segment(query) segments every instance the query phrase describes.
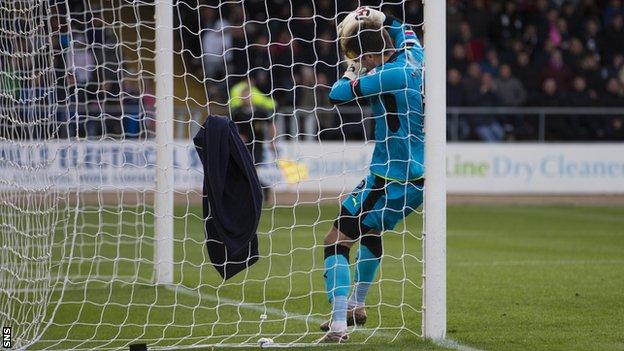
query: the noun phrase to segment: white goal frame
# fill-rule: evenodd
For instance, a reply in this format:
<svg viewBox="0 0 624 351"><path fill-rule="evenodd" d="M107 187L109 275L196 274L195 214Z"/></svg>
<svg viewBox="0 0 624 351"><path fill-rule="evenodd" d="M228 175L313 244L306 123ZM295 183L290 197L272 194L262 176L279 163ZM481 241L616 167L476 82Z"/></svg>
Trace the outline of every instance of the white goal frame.
<svg viewBox="0 0 624 351"><path fill-rule="evenodd" d="M425 166L426 190L424 194L424 208L423 253L422 336L427 339L440 340L445 338L446 330L446 130L446 2L438 0L424 1L425 84L424 88L425 118ZM173 99L173 0L156 0L156 53L155 57L156 99L156 138L157 152L155 205L155 236L156 242L154 254L156 284L171 284L173 280L173 210L174 206L173 173L173 126L174 122Z"/></svg>
<svg viewBox="0 0 624 351"><path fill-rule="evenodd" d="M173 0L155 0L155 37L156 41L155 64L156 98L156 132L155 138L157 154L156 159L156 185L154 199L154 223L155 245L154 249L155 283L162 284L173 284L174 260L174 223L173 219L174 203L173 145L174 139L174 87L173 16Z"/></svg>
<svg viewBox="0 0 624 351"><path fill-rule="evenodd" d="M445 0L430 0L424 1L425 88L425 174L426 182L424 195L423 270L423 301L422 332L424 338L436 340L444 339L446 332L446 7Z"/></svg>

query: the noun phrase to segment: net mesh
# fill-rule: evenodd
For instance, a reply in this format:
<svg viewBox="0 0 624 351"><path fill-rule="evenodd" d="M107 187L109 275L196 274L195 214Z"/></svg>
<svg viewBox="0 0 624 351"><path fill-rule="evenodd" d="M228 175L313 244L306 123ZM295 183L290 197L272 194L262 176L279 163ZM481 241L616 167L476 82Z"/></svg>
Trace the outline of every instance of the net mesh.
<svg viewBox="0 0 624 351"><path fill-rule="evenodd" d="M0 35L0 82L1 86L0 105L0 134L3 144L0 154L0 167L3 171L0 180L0 251L0 315L5 326L19 325L19 337L31 341L39 335L49 297L49 261L51 257L51 236L58 218L57 208L59 197L53 186L53 175L40 171L49 165L44 142L52 136L56 107L53 101L54 73L51 66L52 50L48 37L47 4L25 1L3 2L0 6L0 20L2 24ZM34 139L38 141L25 142Z"/></svg>
<svg viewBox="0 0 624 351"><path fill-rule="evenodd" d="M155 5L151 2L64 0L0 1L0 99L0 324L13 328L13 346L37 349L119 349L135 343L147 343L151 349L200 347L208 345L254 345L262 336L284 345L310 344L323 335L317 326L330 316L323 280L323 238L337 215L339 201L367 175L373 144L371 110L362 100L337 108L328 101L328 90L344 68L335 34L336 22L359 5L375 5L419 29L422 23L421 2L265 1L174 1L174 119L173 162L174 182L173 284L156 284L154 252L159 245L154 238L154 203L156 159L155 66ZM191 140L208 115L225 115L234 119L256 163L265 198L259 229L260 258L257 264L224 282L210 264L205 244L201 165ZM366 326L357 327L350 338L353 343L376 343L420 337L422 260L421 219L418 213L384 234L384 251L380 272L366 302L369 316Z"/></svg>

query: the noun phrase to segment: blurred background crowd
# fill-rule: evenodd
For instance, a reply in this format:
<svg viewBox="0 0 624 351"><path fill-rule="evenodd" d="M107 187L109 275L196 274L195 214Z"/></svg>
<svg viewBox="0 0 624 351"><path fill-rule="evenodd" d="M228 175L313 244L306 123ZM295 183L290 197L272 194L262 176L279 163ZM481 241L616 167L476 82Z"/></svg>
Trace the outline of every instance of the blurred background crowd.
<svg viewBox="0 0 624 351"><path fill-rule="evenodd" d="M448 75L447 106L504 107L624 107L624 7L621 0L521 1L452 0L448 2L447 35ZM219 8L203 7L196 21L183 21L181 42L191 69L205 76L209 98L227 101L228 91L224 86L248 77L263 92L272 96L279 105L306 109L328 106L327 89L339 76L339 56L335 42L334 15L354 8L357 4L320 0L311 5L299 1L292 9L288 1L252 1L245 1L245 8L233 3ZM455 126L458 139L492 141L536 139L540 122L537 115L516 112L508 114L464 114L460 125ZM624 140L623 117L610 115L550 117L542 137L551 140ZM345 113L340 115L326 114L318 118L321 138L363 137L366 129L357 124L362 116ZM420 1L409 1L404 4L384 2L383 10L411 23L420 32L423 15ZM194 6L187 1L185 6L180 6L180 18L193 18ZM359 3L377 5L375 1Z"/></svg>
<svg viewBox="0 0 624 351"><path fill-rule="evenodd" d="M611 107L624 106L624 8L621 0L531 1L491 1L479 0L463 1L449 1L447 19L448 43L447 102L449 106L492 106L597 107ZM621 116L576 116L553 118L547 128L547 137L556 140L624 140ZM535 134L536 124L524 116L472 117L473 132L465 136L492 141L507 139L529 139Z"/></svg>
<svg viewBox="0 0 624 351"><path fill-rule="evenodd" d="M623 114L594 114L582 112L572 115L548 116L546 126L538 117L549 112L499 108L538 107L624 107L624 6L622 0L449 0L447 6L447 103L449 108L449 137L455 140L509 141L516 140L624 140ZM291 116L285 120L301 134L317 135L322 139L364 139L369 125L357 102L338 111L328 102L328 89L342 72L335 30L336 20L359 5L379 6L380 1L288 0L248 0L237 2L174 0L176 68L176 81L184 80L185 96L204 95L207 102L239 122L251 134L271 138L275 135L274 115ZM145 72L154 69L132 53L130 41L136 44L136 55L151 55L148 29L154 22L144 22L138 4L134 38L115 29L102 4L86 0L49 0L52 16L49 24L52 35L51 52L54 63L54 75L27 81L15 79L15 71L26 70L26 61L5 55L0 58L3 99L14 98L29 101L46 96L46 87L53 87L55 100L59 105L55 117L68 127L58 131L59 137L137 137L148 134L153 128L154 94L153 75L146 78ZM420 1L391 1L383 1L382 10L410 23L422 39L423 8ZM29 44L17 41L8 50L15 51ZM190 76L200 83L196 87L187 83Z"/></svg>
<svg viewBox="0 0 624 351"><path fill-rule="evenodd" d="M448 104L454 106L622 106L624 77L624 8L621 0L593 1L495 1L474 0L470 1L451 1L448 10Z"/></svg>

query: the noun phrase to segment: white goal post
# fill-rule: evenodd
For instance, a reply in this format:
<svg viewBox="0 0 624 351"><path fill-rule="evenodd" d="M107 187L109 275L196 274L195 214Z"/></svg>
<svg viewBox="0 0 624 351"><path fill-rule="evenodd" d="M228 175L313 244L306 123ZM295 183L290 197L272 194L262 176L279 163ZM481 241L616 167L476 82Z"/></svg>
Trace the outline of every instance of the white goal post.
<svg viewBox="0 0 624 351"><path fill-rule="evenodd" d="M323 285L323 232L331 227L340 201L368 171L372 147L366 129L371 123L370 109L359 104L341 109L323 101L332 83L316 74L322 64L337 72L344 70L335 36L335 24L350 11L338 1L276 1L284 7L269 7L270 1L157 0L144 2L84 0L18 0L0 3L0 241L0 327L13 327L13 347L56 350L125 349L133 343L147 343L150 350L170 350L216 346L255 346L259 338L271 338L280 346L311 346L322 334L318 326L331 315ZM370 316L366 325L352 328L352 343L386 343L406 338L445 339L446 329L446 1L422 0L422 23L410 23L424 31L425 185L423 208L385 234L382 262L366 303ZM272 101L278 94L290 94L291 105L274 102L269 116L287 124L291 131L265 125L264 160L256 162L267 197L258 232L260 250L258 263L227 281L217 275L208 258L201 201L202 169L191 138L209 114L233 115L235 82L248 82L239 100L254 98L251 75L268 86L260 95ZM184 32L201 37L207 33L220 35L223 51L197 54L184 46ZM229 56L244 50L250 62L266 52L269 59L243 73L228 71ZM411 1L381 0L378 4L406 13ZM314 62L296 62L296 52L307 45L316 58ZM206 56L224 61L223 77L210 77L213 68ZM312 39L296 37L303 23L314 27ZM252 17L243 8L251 2L267 16ZM347 130L355 125L364 125L362 135L351 138ZM336 62L326 62L320 53L328 47ZM222 101L210 94L215 86L229 98ZM185 24L184 10L200 25ZM333 133L326 140L320 136L325 129ZM296 100L310 91L305 104ZM202 28L202 21L209 21L213 27ZM329 119L338 125L324 125Z"/></svg>
<svg viewBox="0 0 624 351"><path fill-rule="evenodd" d="M174 201L173 146L174 138L174 105L173 28L173 0L155 0L155 18L156 42L155 65L156 95L156 148L157 152L156 165L156 185L154 202L155 228L155 236L156 246L154 252L154 260L156 271L156 283L163 284L173 284L174 223L173 221Z"/></svg>
<svg viewBox="0 0 624 351"><path fill-rule="evenodd" d="M446 332L446 153L445 149L446 143L446 1L426 0L424 8L425 74L425 151L426 187L424 203L424 232L423 259L424 263L423 292L423 336L432 339L444 339Z"/></svg>

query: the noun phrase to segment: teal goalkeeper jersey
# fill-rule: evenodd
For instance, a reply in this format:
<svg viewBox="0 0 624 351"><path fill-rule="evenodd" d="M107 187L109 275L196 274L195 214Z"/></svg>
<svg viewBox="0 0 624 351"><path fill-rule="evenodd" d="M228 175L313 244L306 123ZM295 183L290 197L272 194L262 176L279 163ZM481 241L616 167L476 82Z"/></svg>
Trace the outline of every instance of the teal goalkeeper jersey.
<svg viewBox="0 0 624 351"><path fill-rule="evenodd" d="M366 98L370 100L374 125L374 136L375 144L370 169L371 173L389 180L409 181L421 178L424 174L424 144L422 86L424 52L413 31L407 30L401 22L390 16L384 24L395 45L396 51L386 62L354 81L342 77L332 86L329 97L334 104L340 104L359 98Z"/></svg>

